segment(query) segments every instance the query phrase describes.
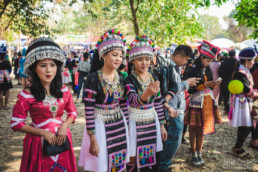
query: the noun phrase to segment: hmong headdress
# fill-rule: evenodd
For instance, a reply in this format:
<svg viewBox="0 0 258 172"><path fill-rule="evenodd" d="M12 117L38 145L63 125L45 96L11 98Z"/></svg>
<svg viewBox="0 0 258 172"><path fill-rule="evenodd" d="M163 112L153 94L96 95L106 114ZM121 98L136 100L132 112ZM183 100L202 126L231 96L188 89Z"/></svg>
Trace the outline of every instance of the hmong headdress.
<svg viewBox="0 0 258 172"><path fill-rule="evenodd" d="M127 55L129 58L129 62L133 60L134 59L145 56L150 58L153 59L154 55L154 48L155 46L152 40L147 36L145 35L141 35L143 36L136 36L135 40L131 43L127 50Z"/></svg>
<svg viewBox="0 0 258 172"><path fill-rule="evenodd" d="M24 63L24 73L29 73L30 71L29 67L35 63L37 61L45 59L52 59L57 60L63 63L64 63L65 59L65 56L64 56L62 51L58 44L55 43L52 39L44 37L41 37L34 40L30 43L26 52L26 59Z"/></svg>
<svg viewBox="0 0 258 172"><path fill-rule="evenodd" d="M96 45L97 49L99 53L100 59L102 56L102 55L110 51L115 49L119 49L123 51L123 54L125 54L125 50L124 48L126 43L126 39L125 41L123 34L119 31L115 29L110 29L104 33L98 41Z"/></svg>
<svg viewBox="0 0 258 172"><path fill-rule="evenodd" d="M248 48L242 49L239 54L239 59L251 59L256 58L257 55L254 49L249 47Z"/></svg>
<svg viewBox="0 0 258 172"><path fill-rule="evenodd" d="M6 46L4 46L3 43L0 47L0 53L5 54L7 51Z"/></svg>
<svg viewBox="0 0 258 172"><path fill-rule="evenodd" d="M220 50L220 48L213 45L207 41L203 40L202 44L199 47L198 45L198 49L200 53L200 54L208 58L215 59L216 59L217 56Z"/></svg>

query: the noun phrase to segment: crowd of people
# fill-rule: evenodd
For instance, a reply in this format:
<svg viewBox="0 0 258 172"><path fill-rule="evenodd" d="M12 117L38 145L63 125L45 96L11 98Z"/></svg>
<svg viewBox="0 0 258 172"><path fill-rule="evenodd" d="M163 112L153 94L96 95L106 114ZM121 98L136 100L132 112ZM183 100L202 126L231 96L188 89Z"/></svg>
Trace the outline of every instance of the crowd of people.
<svg viewBox="0 0 258 172"><path fill-rule="evenodd" d="M113 172L126 170L132 172L139 170L144 172L171 171L171 163L181 144L187 142L184 136L189 125L189 137L192 156L192 165L197 167L205 165L205 161L202 156L202 151L205 135L215 133L215 124L222 123L222 114L228 115L230 127L238 127L236 144L232 146L234 155L238 157L244 157L249 155L242 146L248 135L252 132L251 148L258 149L257 110L252 110L253 104L258 96L258 63L257 49L247 48L240 51L238 61L234 49L229 51L229 57L223 58L219 48L204 40L197 50L193 50L189 45L178 45L171 54L166 51L166 57L156 53L154 41L145 35L136 36L126 49L126 41L124 35L115 29L110 29L102 35L96 45L96 49L91 59L88 51L79 56L73 51L67 57L56 43L49 38L42 37L34 40L29 45L27 50L22 51L21 57L17 53L12 61L15 77L24 89L19 93L17 102L14 106L10 125L13 130L25 133L20 171L77 171L77 164L88 171L104 172L108 171ZM72 142L72 136L68 126L76 125L75 121L78 115L72 94L76 95L76 101L83 102L85 106L85 119L86 123L82 140L79 162L75 160ZM12 85L10 78L11 63L6 57L6 48L1 47L0 70L0 96L8 97ZM235 86L239 92L235 93L229 91L228 86L230 82L237 80L239 84ZM25 124L28 113L32 119L32 124ZM225 112L221 113L217 107L223 104ZM1 98L1 108L6 108L7 104L3 105L3 98ZM64 109L68 117L63 121ZM71 85L73 92L69 92ZM19 77L25 80L20 82Z"/></svg>

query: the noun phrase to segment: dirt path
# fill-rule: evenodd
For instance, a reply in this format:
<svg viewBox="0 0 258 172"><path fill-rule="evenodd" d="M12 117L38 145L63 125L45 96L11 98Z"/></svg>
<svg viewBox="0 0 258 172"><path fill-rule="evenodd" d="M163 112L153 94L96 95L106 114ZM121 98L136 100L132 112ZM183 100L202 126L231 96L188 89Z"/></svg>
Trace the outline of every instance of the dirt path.
<svg viewBox="0 0 258 172"><path fill-rule="evenodd" d="M204 159L206 162L206 166L201 168L196 168L191 165L191 154L189 150L190 145L183 144L180 148L173 162L174 163L173 167L175 167L173 171L177 172L186 171L186 172L195 171L258 171L258 151L253 149L249 148L248 143L250 136L248 138L245 144L246 149L251 155L251 159L238 159L232 156L231 151L236 139L236 129L229 127L227 118L223 115L223 124L216 126L216 133L205 137L205 140L203 154ZM0 119L1 123L0 128L0 172L17 172L19 169L22 153L22 149L23 139L25 134L18 132L14 132L10 129L9 125L11 117L12 111L11 109L7 111L0 111ZM85 121L84 114L84 105L80 103L75 105L78 109L79 114L75 124L70 127L72 134L73 138L73 142L77 163L79 156L81 143ZM12 108L17 99L17 94L22 90L20 86L16 86L14 81L14 87L11 91L11 95L9 104ZM78 170L79 172L83 172L83 169L79 167ZM31 122L29 118L27 122ZM188 139L188 133L187 136Z"/></svg>

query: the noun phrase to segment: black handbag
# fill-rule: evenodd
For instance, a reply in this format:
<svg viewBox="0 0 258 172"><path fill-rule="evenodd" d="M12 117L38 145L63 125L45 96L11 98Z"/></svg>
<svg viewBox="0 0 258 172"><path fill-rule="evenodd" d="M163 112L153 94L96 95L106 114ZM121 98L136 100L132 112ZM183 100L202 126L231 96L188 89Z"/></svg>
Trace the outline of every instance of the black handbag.
<svg viewBox="0 0 258 172"><path fill-rule="evenodd" d="M62 145L58 145L56 144L52 146L45 140L43 142L43 153L46 155L51 156L59 154L64 152L70 149L70 144L68 139L66 135L66 139L65 141Z"/></svg>

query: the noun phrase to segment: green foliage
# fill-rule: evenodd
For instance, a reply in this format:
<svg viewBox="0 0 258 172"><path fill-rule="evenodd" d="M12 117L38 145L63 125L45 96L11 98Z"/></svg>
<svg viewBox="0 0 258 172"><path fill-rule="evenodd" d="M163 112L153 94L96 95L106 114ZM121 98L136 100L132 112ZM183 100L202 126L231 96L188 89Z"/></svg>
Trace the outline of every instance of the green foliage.
<svg viewBox="0 0 258 172"><path fill-rule="evenodd" d="M0 19L3 24L2 27L2 32L6 32L9 28L13 31L17 32L20 31L25 35L34 36L34 37L43 34L49 34L45 21L49 16L48 16L46 8L44 7L45 5L46 0L42 1L32 0L1 0L0 7ZM51 2L54 0L48 0Z"/></svg>
<svg viewBox="0 0 258 172"><path fill-rule="evenodd" d="M127 35L146 34L156 41L160 46L173 42L182 43L187 39L203 35L204 29L198 17L197 9L201 7L207 7L211 5L211 2L219 6L227 0L163 0L83 0L81 1L75 0L7 0L0 0L0 20L5 21L4 26L6 31L9 28L16 32L20 30L24 34L34 37L43 34L53 34L57 33L62 34L84 34L90 32L99 35L109 28L117 28ZM59 21L50 23L47 19L49 19L51 13L46 6L47 2L54 2L60 4L63 11L62 17ZM83 6L79 11L71 8L72 5L83 2Z"/></svg>
<svg viewBox="0 0 258 172"><path fill-rule="evenodd" d="M211 5L211 0L175 0L171 1L165 0L158 0L154 1L148 0L143 0L135 2L134 6L138 9L136 12L140 33L138 34L146 34L153 38L160 45L166 45L172 42L183 43L189 38L199 37L203 35L204 29L203 25L201 23L202 21L198 18L198 14L197 9L201 7L206 7ZM219 6L228 0L217 0L213 3Z"/></svg>
<svg viewBox="0 0 258 172"><path fill-rule="evenodd" d="M212 40L219 37L223 36L223 30L219 22L219 18L214 16L212 16L205 14L206 15L201 15L199 18L200 22L201 20L201 25L203 26L204 30L203 35L202 35L204 39L211 40Z"/></svg>
<svg viewBox="0 0 258 172"><path fill-rule="evenodd" d="M258 38L258 1L256 0L241 0L241 2L237 5L236 10L237 12L234 16L235 19L239 22L239 26L244 25L248 27L252 27L254 30L251 36L255 39Z"/></svg>
<svg viewBox="0 0 258 172"><path fill-rule="evenodd" d="M237 27L237 23L236 23L234 18L233 18L236 13L236 10L233 10L229 15L228 17L224 17L224 22L225 20L228 24L228 27L226 31L226 36L235 42L241 42L247 39L248 36L251 32L252 34L253 29L249 27L247 27L243 25L238 25Z"/></svg>

